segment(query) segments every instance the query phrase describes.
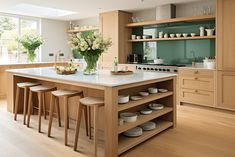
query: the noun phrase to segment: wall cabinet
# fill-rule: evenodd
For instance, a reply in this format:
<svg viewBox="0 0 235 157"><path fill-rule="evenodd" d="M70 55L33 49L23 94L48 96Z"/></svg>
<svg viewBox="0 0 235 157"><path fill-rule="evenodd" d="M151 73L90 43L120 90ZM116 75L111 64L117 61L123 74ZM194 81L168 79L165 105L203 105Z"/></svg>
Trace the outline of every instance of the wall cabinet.
<svg viewBox="0 0 235 157"><path fill-rule="evenodd" d="M216 18L217 23L216 27L217 31L217 60L218 70L222 70L235 71L235 22L235 17L234 19L235 11L235 1L233 0L217 0L217 20Z"/></svg>
<svg viewBox="0 0 235 157"><path fill-rule="evenodd" d="M99 19L100 17L100 24L99 28L102 35L107 38L111 38L113 45L109 48L108 52L104 53L103 54L100 61L102 68L111 68L115 57L117 57L119 63L127 63L127 56L132 53L132 49L131 44L127 42L127 39L129 39L131 35L131 30L126 27L126 24L131 22L130 21L132 16L132 14L127 12L121 11L113 11L111 12L101 13Z"/></svg>
<svg viewBox="0 0 235 157"><path fill-rule="evenodd" d="M217 79L218 85L218 103L216 105L217 107L225 109L235 110L235 72L227 72L219 71L218 74L218 81Z"/></svg>
<svg viewBox="0 0 235 157"><path fill-rule="evenodd" d="M200 69L185 69L183 68L179 70L179 88L180 90L179 97L181 103L187 103L196 104L200 105L213 107L215 103L215 72L214 70Z"/></svg>

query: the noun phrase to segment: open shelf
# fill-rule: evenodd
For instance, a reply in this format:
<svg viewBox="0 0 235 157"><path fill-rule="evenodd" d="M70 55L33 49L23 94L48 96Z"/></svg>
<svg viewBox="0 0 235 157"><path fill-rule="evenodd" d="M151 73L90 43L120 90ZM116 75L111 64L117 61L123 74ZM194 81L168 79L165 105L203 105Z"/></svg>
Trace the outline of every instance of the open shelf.
<svg viewBox="0 0 235 157"><path fill-rule="evenodd" d="M118 111L122 111L133 107L138 106L142 104L146 103L159 99L173 95L173 92L171 91L167 91L169 92L163 93L150 94L150 95L145 97L142 99L135 101L131 101L125 104L119 104L118 107Z"/></svg>
<svg viewBox="0 0 235 157"><path fill-rule="evenodd" d="M69 30L66 32L71 33L85 32L99 30L99 28L98 27L94 27L94 28L80 29Z"/></svg>
<svg viewBox="0 0 235 157"><path fill-rule="evenodd" d="M139 115L136 122L127 122L129 123L125 122L122 126L121 124L118 128L118 132L119 134L130 129L142 124L156 118L168 113L174 110L170 107L165 107L161 110L153 111L151 114L147 115Z"/></svg>
<svg viewBox="0 0 235 157"><path fill-rule="evenodd" d="M139 144L155 135L167 129L172 126L173 126L173 123L168 121L159 121L156 125L156 129L149 131L145 131L144 130L143 135L142 135L138 137L130 138L123 135L120 135L119 138L118 153L119 155L123 153L133 147Z"/></svg>
<svg viewBox="0 0 235 157"><path fill-rule="evenodd" d="M215 20L215 15L204 15L202 16L185 17L177 18L167 19L159 20L147 21L134 23L130 23L125 26L127 27L139 27L152 25L163 24L173 23L180 22L195 22L206 21Z"/></svg>
<svg viewBox="0 0 235 157"><path fill-rule="evenodd" d="M207 39L214 39L217 37L214 35L212 36L202 36L188 37L184 37L176 38L178 37L170 38L162 38L146 39L140 39L132 40L128 40L128 42L149 42L160 41L164 41L179 40L192 40Z"/></svg>

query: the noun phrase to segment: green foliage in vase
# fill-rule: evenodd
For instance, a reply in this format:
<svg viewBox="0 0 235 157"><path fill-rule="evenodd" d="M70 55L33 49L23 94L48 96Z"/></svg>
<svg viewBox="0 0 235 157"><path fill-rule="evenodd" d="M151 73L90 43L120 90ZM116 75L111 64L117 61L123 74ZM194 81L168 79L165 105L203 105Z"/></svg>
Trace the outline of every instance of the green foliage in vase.
<svg viewBox="0 0 235 157"><path fill-rule="evenodd" d="M37 35L25 35L19 38L17 38L17 41L22 44L22 45L25 49L35 51L41 44L42 46L43 41L42 37Z"/></svg>

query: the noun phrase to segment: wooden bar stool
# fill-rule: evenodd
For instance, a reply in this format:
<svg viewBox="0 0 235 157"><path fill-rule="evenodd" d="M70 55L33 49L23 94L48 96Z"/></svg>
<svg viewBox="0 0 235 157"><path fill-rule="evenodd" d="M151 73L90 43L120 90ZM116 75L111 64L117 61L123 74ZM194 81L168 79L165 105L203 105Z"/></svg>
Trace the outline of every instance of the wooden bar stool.
<svg viewBox="0 0 235 157"><path fill-rule="evenodd" d="M24 91L24 97L23 112L23 123L25 126L26 122L26 116L28 104L28 96L29 88L35 86L40 85L40 83L27 82L23 82L21 83L17 83L16 94L15 104L15 108L14 112L15 112L14 116L14 120L17 120L17 116L19 103L20 89L23 89Z"/></svg>
<svg viewBox="0 0 235 157"><path fill-rule="evenodd" d="M53 116L54 107L55 103L55 100L57 100L56 103L58 114L59 112L59 97L63 98L64 112L64 144L67 145L67 140L69 124L69 120L68 105L68 99L72 97L79 96L80 98L84 98L83 93L82 91L66 90L56 90L51 93L50 113L49 118L48 133L48 137L52 136L51 135L51 131ZM87 118L87 114L85 114L86 128L87 129L88 129ZM60 116L59 119L59 125L61 125L60 122ZM87 132L88 135L88 130L86 130Z"/></svg>
<svg viewBox="0 0 235 157"><path fill-rule="evenodd" d="M33 92L36 93L37 93L38 99L38 110L39 120L39 124L38 131L41 132L41 120L42 106L43 108L44 117L46 120L46 111L45 98L45 94L46 92L50 92L56 90L56 87L52 87L46 86L40 85L42 86L36 86L28 88L30 89L29 98L28 115L27 123L27 127L29 127L30 122L31 108L32 106L33 108L32 101L32 96Z"/></svg>
<svg viewBox="0 0 235 157"><path fill-rule="evenodd" d="M87 107L93 108L94 112L94 144L94 156L96 157L97 155L97 151L98 133L98 117L99 107L104 106L104 100L101 98L90 97L87 97L80 99L80 101L77 114L77 119L75 135L74 151L76 151L77 147L78 138L80 126L81 120L81 116L82 110L83 110ZM90 120L90 117L89 118Z"/></svg>

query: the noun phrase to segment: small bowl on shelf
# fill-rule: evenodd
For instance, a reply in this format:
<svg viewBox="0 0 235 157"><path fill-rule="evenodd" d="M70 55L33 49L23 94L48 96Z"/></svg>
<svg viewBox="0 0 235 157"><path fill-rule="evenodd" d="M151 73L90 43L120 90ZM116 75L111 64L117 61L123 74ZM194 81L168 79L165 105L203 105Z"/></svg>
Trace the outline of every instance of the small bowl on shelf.
<svg viewBox="0 0 235 157"><path fill-rule="evenodd" d="M151 121L147 122L143 124L142 124L138 127L141 127L144 131L148 131L153 130L156 128L156 123Z"/></svg>
<svg viewBox="0 0 235 157"><path fill-rule="evenodd" d="M148 88L149 93L153 94L158 93L158 88Z"/></svg>
<svg viewBox="0 0 235 157"><path fill-rule="evenodd" d="M128 112L122 112L124 113L120 113L120 118L121 118L126 122L135 122L137 119L137 114L136 113Z"/></svg>
<svg viewBox="0 0 235 157"><path fill-rule="evenodd" d="M176 35L177 38L180 38L181 36L180 32L179 34L178 32Z"/></svg>
<svg viewBox="0 0 235 157"><path fill-rule="evenodd" d="M149 94L149 92L139 92L140 95L144 97L148 96Z"/></svg>
<svg viewBox="0 0 235 157"><path fill-rule="evenodd" d="M131 96L130 99L134 101L135 101L139 100L143 98L142 96Z"/></svg>
<svg viewBox="0 0 235 157"><path fill-rule="evenodd" d="M187 33L183 33L183 37L187 37L189 35Z"/></svg>
<svg viewBox="0 0 235 157"><path fill-rule="evenodd" d="M121 95L119 96L118 97L118 103L120 104L124 104L129 102L129 95Z"/></svg>
<svg viewBox="0 0 235 157"><path fill-rule="evenodd" d="M137 41L138 40L141 39L141 36L136 36Z"/></svg>
<svg viewBox="0 0 235 157"><path fill-rule="evenodd" d="M164 93L168 92L168 90L166 89L158 89L159 92Z"/></svg>
<svg viewBox="0 0 235 157"><path fill-rule="evenodd" d="M196 33L191 33L191 35L190 33L191 37L195 37L196 35Z"/></svg>
<svg viewBox="0 0 235 157"><path fill-rule="evenodd" d="M136 127L131 129L130 129L124 132L123 135L127 136L128 137L137 137L142 135L143 133L143 129L140 127Z"/></svg>
<svg viewBox="0 0 235 157"><path fill-rule="evenodd" d="M170 37L173 38L175 37L175 34L170 34Z"/></svg>
<svg viewBox="0 0 235 157"><path fill-rule="evenodd" d="M153 104L149 104L149 108L153 110L160 110L164 108L165 107L161 104L155 103L151 103Z"/></svg>
<svg viewBox="0 0 235 157"><path fill-rule="evenodd" d="M143 108L145 109L140 110L140 113L144 115L147 115L152 113L153 111L152 110L148 108Z"/></svg>

